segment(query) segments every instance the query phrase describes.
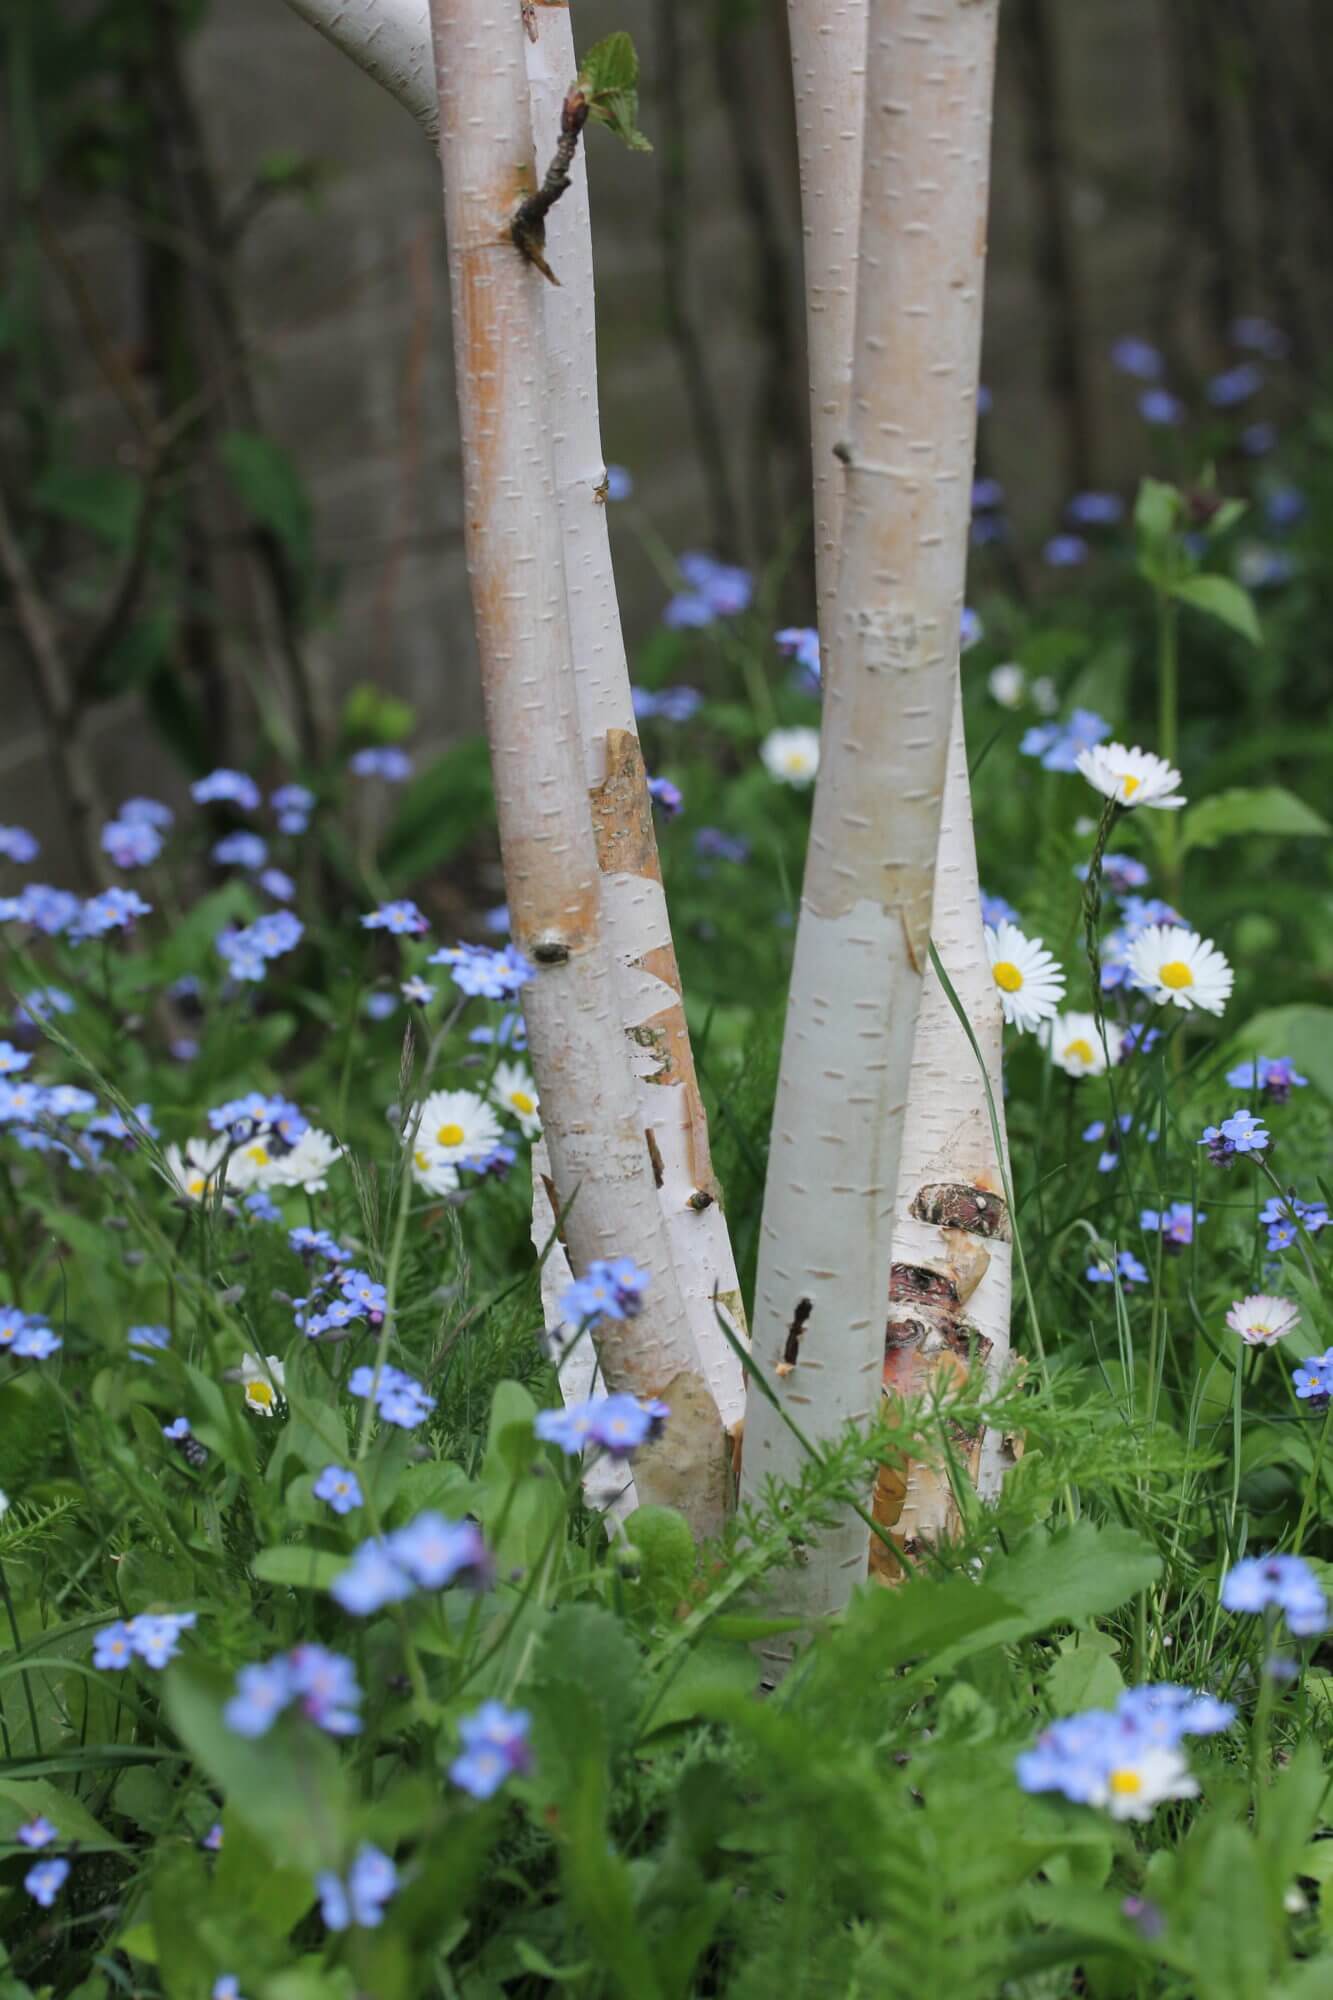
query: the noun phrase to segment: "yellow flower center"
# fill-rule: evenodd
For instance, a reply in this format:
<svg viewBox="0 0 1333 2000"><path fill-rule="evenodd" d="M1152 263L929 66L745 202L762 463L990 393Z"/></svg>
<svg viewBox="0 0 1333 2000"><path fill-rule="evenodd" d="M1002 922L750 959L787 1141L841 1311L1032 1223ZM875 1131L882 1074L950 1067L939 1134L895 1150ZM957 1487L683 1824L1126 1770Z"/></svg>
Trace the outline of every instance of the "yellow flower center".
<svg viewBox="0 0 1333 2000"><path fill-rule="evenodd" d="M414 1162L418 1170L424 1172L429 1168L429 1159L427 1154L423 1149L417 1148L414 1153Z"/></svg>
<svg viewBox="0 0 1333 2000"><path fill-rule="evenodd" d="M258 1167L264 1167L270 1163L270 1156L266 1147L261 1143L257 1143L247 1149L247 1157Z"/></svg>
<svg viewBox="0 0 1333 2000"><path fill-rule="evenodd" d="M1138 777L1127 774L1122 774L1120 780L1121 787L1127 800L1139 789L1142 781Z"/></svg>
<svg viewBox="0 0 1333 2000"><path fill-rule="evenodd" d="M465 1134L462 1126L452 1122L441 1125L437 1133L437 1143L443 1147L456 1147L464 1142Z"/></svg>
<svg viewBox="0 0 1333 2000"><path fill-rule="evenodd" d="M520 1114L527 1115L534 1111L534 1101L526 1092L520 1089L516 1089L510 1093L510 1101L513 1106Z"/></svg>
<svg viewBox="0 0 1333 2000"><path fill-rule="evenodd" d="M1122 1768L1111 1772L1108 1782L1110 1791L1117 1796L1135 1796L1143 1790L1141 1775L1133 1768Z"/></svg>
<svg viewBox="0 0 1333 2000"><path fill-rule="evenodd" d="M1016 965L1008 961L999 961L993 967L994 982L1003 990L1011 993L1021 989L1024 983L1023 974Z"/></svg>
<svg viewBox="0 0 1333 2000"><path fill-rule="evenodd" d="M1187 988L1194 984L1194 977L1191 967L1183 961L1175 960L1163 964L1160 969L1159 977L1162 984L1176 990Z"/></svg>
<svg viewBox="0 0 1333 2000"><path fill-rule="evenodd" d="M193 1173L187 1178L186 1189L189 1195L196 1198L201 1195L206 1185L206 1177L199 1173Z"/></svg>
<svg viewBox="0 0 1333 2000"><path fill-rule="evenodd" d="M245 1384L245 1400L256 1407L271 1411L276 1399L273 1386L266 1380L258 1380Z"/></svg>
<svg viewBox="0 0 1333 2000"><path fill-rule="evenodd" d="M1076 1060L1091 1065L1095 1063L1095 1054L1091 1045L1086 1039L1079 1037L1067 1042L1064 1052L1066 1058Z"/></svg>

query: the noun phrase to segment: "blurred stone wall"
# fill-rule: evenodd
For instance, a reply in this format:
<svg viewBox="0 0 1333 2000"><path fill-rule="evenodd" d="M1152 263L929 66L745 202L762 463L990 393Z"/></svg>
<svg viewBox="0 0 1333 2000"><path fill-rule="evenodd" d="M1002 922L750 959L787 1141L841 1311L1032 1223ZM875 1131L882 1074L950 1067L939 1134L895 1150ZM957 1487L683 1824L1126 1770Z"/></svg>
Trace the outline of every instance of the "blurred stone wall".
<svg viewBox="0 0 1333 2000"><path fill-rule="evenodd" d="M189 61L214 168L223 191L243 188L265 156L288 151L320 156L330 171L317 200L274 203L246 233L237 284L264 420L300 466L314 496L318 553L336 596L315 651L330 706L354 682L373 679L412 701L428 744L477 726L479 715L460 531L459 474L438 179L432 152L404 113L277 0L215 0ZM624 155L602 132L591 135L605 451L633 471L637 500L614 517L630 639L651 628L663 599L665 553L730 537L733 553L767 561L786 551L785 612L811 615L799 509L805 463L798 224L782 0L760 0L720 60L703 0L577 0L577 31L585 43L616 25L634 33L647 77L642 121L658 143L653 157ZM1181 39L1167 27L1192 0L1005 0L996 122L985 375L995 401L982 438L987 469L1005 481L1022 521L1042 531L1075 479L1128 483L1144 461L1131 395L1106 364L1110 340L1129 330L1163 331L1206 366L1212 337L1195 296L1217 278L1185 178L1207 161L1209 108L1231 133L1215 171L1238 176L1253 125L1230 98L1181 114ZM5 651L10 726L0 742L6 817L41 826L59 880L60 835L22 667ZM180 794L181 777L129 698L98 711L95 738L112 798L149 786ZM1224 275L1236 310L1271 310L1279 251L1240 193L1231 198L1234 267ZM118 339L133 340L133 307L116 234L74 215L68 235ZM89 453L115 435L114 408L91 379L67 411ZM717 425L685 390L680 323L695 337ZM237 674L273 671L234 635ZM73 357L78 346L68 301L56 302ZM246 629L245 586L238 582L237 633ZM1273 13L1297 13L1306 0L1274 0ZM664 172L685 192L667 209Z"/></svg>

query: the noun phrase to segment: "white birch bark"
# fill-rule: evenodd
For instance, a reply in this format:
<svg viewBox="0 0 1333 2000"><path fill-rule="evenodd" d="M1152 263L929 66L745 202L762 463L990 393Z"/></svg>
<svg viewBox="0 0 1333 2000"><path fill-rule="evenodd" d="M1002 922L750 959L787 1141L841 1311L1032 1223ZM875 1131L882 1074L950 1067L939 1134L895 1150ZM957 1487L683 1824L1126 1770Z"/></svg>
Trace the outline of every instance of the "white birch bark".
<svg viewBox="0 0 1333 2000"><path fill-rule="evenodd" d="M637 737L607 526L597 387L592 240L585 160L581 144L571 166L571 186L547 217L547 256L562 283L542 289L547 365L547 407L562 531L581 738L602 866L602 923L617 972L621 1022L630 1043L645 1130L651 1133L660 1198L679 1284L701 1364L724 1427L733 1431L744 1413L744 1372L716 1322L719 1309L743 1338L745 1319L727 1227L709 1157L707 1123L695 1073ZM434 138L438 135L438 110L431 73L429 0L288 0L396 96ZM528 17L525 41L531 115L539 166L554 153L563 99L578 70L569 7L547 0Z"/></svg>
<svg viewBox="0 0 1333 2000"><path fill-rule="evenodd" d="M554 1184L571 1264L579 1272L595 1258L630 1253L652 1276L641 1316L598 1323L598 1355L609 1387L663 1398L673 1410L666 1441L641 1453L635 1474L641 1498L680 1506L698 1532L715 1532L725 1509L728 1480L715 1406L705 1384L674 1271L618 1013L612 965L600 921L599 881L578 723L564 577L561 524L552 477L539 272L516 251L508 230L516 205L535 185L521 12L507 0L431 0L464 477L465 535L508 899L515 940L539 970L524 992L524 1010Z"/></svg>
<svg viewBox="0 0 1333 2000"><path fill-rule="evenodd" d="M431 51L430 0L287 0L287 4L403 104L434 142L439 137L439 109Z"/></svg>
<svg viewBox="0 0 1333 2000"><path fill-rule="evenodd" d="M822 746L765 1200L754 1330L755 1351L792 1417L816 1443L873 1414L881 1387L894 1203L915 1026L926 954L963 597L979 353L997 0L871 0L853 364L835 608L827 628ZM784 1580L793 1607L814 1616L839 1608L867 1570L867 1535L851 1509ZM795 1478L802 1449L768 1403L756 1398L747 1425L742 1491L755 1497L770 1477Z"/></svg>

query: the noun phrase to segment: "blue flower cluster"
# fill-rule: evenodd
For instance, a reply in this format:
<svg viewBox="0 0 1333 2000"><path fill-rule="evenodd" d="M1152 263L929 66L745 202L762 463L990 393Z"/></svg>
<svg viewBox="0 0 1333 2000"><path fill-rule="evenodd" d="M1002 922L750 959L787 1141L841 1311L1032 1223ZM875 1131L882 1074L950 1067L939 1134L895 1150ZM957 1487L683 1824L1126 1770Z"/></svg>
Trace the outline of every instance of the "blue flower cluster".
<svg viewBox="0 0 1333 2000"><path fill-rule="evenodd" d="M24 1878L24 1887L40 1908L51 1908L57 1895L67 1879L70 1871L70 1863L62 1858L54 1857L38 1863L28 1870Z"/></svg>
<svg viewBox="0 0 1333 2000"><path fill-rule="evenodd" d="M361 927L371 930L383 930L393 935L423 935L429 928L429 921L414 901L407 898L388 902L361 918Z"/></svg>
<svg viewBox="0 0 1333 2000"><path fill-rule="evenodd" d="M355 1551L349 1565L329 1586L335 1599L346 1610L357 1616L368 1616L389 1604L409 1598L418 1589L439 1590L461 1580L477 1590L487 1588L493 1571L480 1528L471 1520L453 1522L429 1510L384 1538L365 1541Z"/></svg>
<svg viewBox="0 0 1333 2000"><path fill-rule="evenodd" d="M304 926L294 914L284 909L267 914L244 928L226 927L215 939L216 948L224 961L231 978L237 981L256 983L264 980L269 962L295 948L304 934Z"/></svg>
<svg viewBox="0 0 1333 2000"><path fill-rule="evenodd" d="M583 1326L603 1317L619 1320L635 1317L641 1309L651 1275L637 1268L630 1258L594 1259L582 1277L567 1287L560 1301L561 1314L565 1321Z"/></svg>
<svg viewBox="0 0 1333 2000"><path fill-rule="evenodd" d="M363 1843L358 1849L344 1880L331 1871L322 1871L315 1876L323 1920L329 1931L340 1932L352 1927L377 1928L382 1921L384 1909L398 1889L398 1871L389 1856L370 1843Z"/></svg>
<svg viewBox="0 0 1333 2000"><path fill-rule="evenodd" d="M820 641L817 629L792 627L779 630L775 635L775 642L781 655L794 660L797 668L796 684L805 692L818 693L822 675Z"/></svg>
<svg viewBox="0 0 1333 2000"><path fill-rule="evenodd" d="M1177 1254L1192 1243L1195 1229L1208 1219L1205 1213L1195 1211L1191 1203L1175 1200L1164 1210L1143 1209L1140 1215L1140 1226L1146 1233L1163 1235L1165 1250Z"/></svg>
<svg viewBox="0 0 1333 2000"><path fill-rule="evenodd" d="M0 825L0 858L8 859L20 865L25 865L36 859L40 849L38 841L27 829L12 825Z"/></svg>
<svg viewBox="0 0 1333 2000"><path fill-rule="evenodd" d="M1269 1251L1281 1251L1294 1245L1303 1229L1309 1235L1318 1234L1330 1221L1330 1211L1324 1202L1306 1203L1289 1191L1285 1198L1271 1197L1259 1211L1258 1220L1267 1230L1266 1246Z"/></svg>
<svg viewBox="0 0 1333 2000"><path fill-rule="evenodd" d="M459 1731L463 1749L448 1769L450 1778L458 1787L478 1799L489 1799L510 1776L527 1772L532 1762L529 1740L530 1718L527 1712L507 1710L500 1702L489 1700L472 1715L460 1720Z"/></svg>
<svg viewBox="0 0 1333 2000"><path fill-rule="evenodd" d="M622 1459L660 1435L670 1414L669 1406L655 1398L642 1402L629 1394L616 1394L538 1412L534 1420L534 1431L539 1440L554 1444L568 1456L576 1456L589 1446L602 1449L613 1458Z"/></svg>
<svg viewBox="0 0 1333 2000"><path fill-rule="evenodd" d="M428 959L427 964L442 964L449 967L452 979L460 991L470 996L499 1000L514 998L535 974L535 969L512 943L497 951L483 946L463 943L456 946L441 948Z"/></svg>
<svg viewBox="0 0 1333 2000"><path fill-rule="evenodd" d="M57 1352L63 1344L61 1338L52 1331L44 1315L28 1313L12 1306L0 1306L0 1353L7 1353L16 1359L45 1360Z"/></svg>
<svg viewBox="0 0 1333 2000"><path fill-rule="evenodd" d="M742 865L749 860L751 851L748 841L741 837L731 835L718 828L706 826L698 829L694 837L695 852L701 862L706 864L717 861ZM711 872L701 868L700 873Z"/></svg>
<svg viewBox="0 0 1333 2000"><path fill-rule="evenodd" d="M348 768L352 775L363 778L377 777L388 783L405 783L412 775L412 761L408 753L396 746L376 746L362 749L354 754L349 762Z"/></svg>
<svg viewBox="0 0 1333 2000"><path fill-rule="evenodd" d="M152 906L132 890L112 887L85 901L69 892L43 884L28 884L17 897L0 897L0 922L15 922L49 936L66 935L72 943L131 928L137 918L151 914Z"/></svg>
<svg viewBox="0 0 1333 2000"><path fill-rule="evenodd" d="M226 1135L237 1146L263 1135L268 1142L271 1150L280 1151L294 1147L309 1128L309 1121L294 1102L278 1096L252 1092L242 1097L230 1100L209 1110L207 1120L212 1132Z"/></svg>
<svg viewBox="0 0 1333 2000"><path fill-rule="evenodd" d="M350 1394L361 1399L373 1398L378 1414L383 1421L403 1429L413 1429L419 1426L436 1406L435 1399L427 1394L421 1384L392 1365L386 1364L377 1372L373 1367L362 1365L352 1371L346 1385Z"/></svg>
<svg viewBox="0 0 1333 2000"><path fill-rule="evenodd" d="M657 719L676 724L688 723L698 711L704 698L699 690L687 684L679 683L655 692L639 686L632 687L633 714L641 721Z"/></svg>
<svg viewBox="0 0 1333 2000"><path fill-rule="evenodd" d="M1309 1080L1297 1072L1291 1058L1259 1058L1241 1063L1227 1072L1227 1082L1237 1089L1257 1090L1273 1104L1282 1104L1288 1100L1294 1087L1305 1087Z"/></svg>
<svg viewBox="0 0 1333 2000"><path fill-rule="evenodd" d="M355 1473L349 1469L333 1465L324 1468L313 1483L313 1496L327 1503L337 1515L343 1516L364 1506L364 1496Z"/></svg>
<svg viewBox="0 0 1333 2000"><path fill-rule="evenodd" d="M1087 1282L1113 1284L1118 1276L1122 1289L1132 1292L1138 1285L1150 1283L1150 1274L1141 1261L1128 1251L1121 1251L1117 1256L1114 1268L1106 1261L1095 1261L1086 1268L1084 1276Z"/></svg>
<svg viewBox="0 0 1333 2000"><path fill-rule="evenodd" d="M753 581L747 570L721 562L704 552L688 552L679 559L678 569L687 588L670 599L663 613L663 623L673 629L700 628L710 626L720 617L736 616L747 609L753 597Z"/></svg>
<svg viewBox="0 0 1333 2000"><path fill-rule="evenodd" d="M1254 1614L1280 1611L1294 1636L1314 1636L1326 1630L1329 1610L1321 1587L1310 1565L1297 1555L1274 1554L1244 1558L1230 1569L1222 1582L1221 1603L1229 1611Z"/></svg>
<svg viewBox="0 0 1333 2000"><path fill-rule="evenodd" d="M684 806L684 797L678 786L668 779L660 777L650 777L647 781L647 788L652 803L659 807L666 818L674 818L680 814Z"/></svg>
<svg viewBox="0 0 1333 2000"><path fill-rule="evenodd" d="M1261 1157L1270 1143L1270 1135L1260 1120L1247 1110L1241 1109L1222 1121L1220 1126L1207 1126L1198 1144L1207 1148L1210 1160L1220 1166L1229 1166L1234 1158L1246 1155Z"/></svg>
<svg viewBox="0 0 1333 2000"><path fill-rule="evenodd" d="M310 1295L294 1302L297 1308L296 1325L310 1339L317 1339L363 1320L372 1326L381 1325L388 1309L387 1288L364 1271L334 1265L318 1283ZM326 1304L320 1303L331 1284L336 1284L339 1294ZM312 1313L305 1309L317 1303L320 1309Z"/></svg>
<svg viewBox="0 0 1333 2000"><path fill-rule="evenodd" d="M235 1733L251 1739L265 1735L279 1716L293 1706L325 1732L337 1736L355 1735L362 1725L358 1711L362 1696L351 1661L316 1644L302 1644L286 1654L239 1669L236 1679L236 1691L224 1707L224 1721Z"/></svg>
<svg viewBox="0 0 1333 2000"><path fill-rule="evenodd" d="M123 1671L136 1657L151 1669L161 1670L177 1655L182 1634L196 1625L196 1613L139 1614L126 1621L117 1621L100 1629L94 1636L93 1665L98 1669Z"/></svg>
<svg viewBox="0 0 1333 2000"><path fill-rule="evenodd" d="M1112 725L1093 711L1077 707L1065 722L1035 725L1026 731L1019 744L1021 754L1037 758L1042 768L1052 772L1071 773L1077 771L1077 760L1082 751L1094 747L1110 736Z"/></svg>
<svg viewBox="0 0 1333 2000"><path fill-rule="evenodd" d="M1333 1346L1321 1356L1309 1356L1293 1373L1292 1379L1296 1396L1322 1408L1333 1398Z"/></svg>

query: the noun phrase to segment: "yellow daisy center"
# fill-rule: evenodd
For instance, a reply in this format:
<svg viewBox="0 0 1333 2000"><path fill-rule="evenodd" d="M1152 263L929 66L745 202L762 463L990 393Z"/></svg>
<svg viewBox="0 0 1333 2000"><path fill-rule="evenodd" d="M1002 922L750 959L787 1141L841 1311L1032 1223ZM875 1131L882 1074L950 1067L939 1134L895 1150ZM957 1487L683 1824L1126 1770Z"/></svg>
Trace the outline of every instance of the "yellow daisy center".
<svg viewBox="0 0 1333 2000"><path fill-rule="evenodd" d="M1111 1772L1108 1781L1110 1791L1117 1796L1135 1796L1143 1790L1141 1775L1133 1768L1121 1768Z"/></svg>
<svg viewBox="0 0 1333 2000"><path fill-rule="evenodd" d="M1012 993L1021 989L1024 983L1024 976L1018 967L1010 961L998 961L992 968L995 982L1002 990Z"/></svg>
<svg viewBox="0 0 1333 2000"><path fill-rule="evenodd" d="M247 1157L257 1166L262 1168L270 1163L270 1156L266 1147L261 1142L247 1148Z"/></svg>
<svg viewBox="0 0 1333 2000"><path fill-rule="evenodd" d="M271 1410L276 1400L273 1386L266 1380L257 1380L247 1384L245 1388L245 1398L248 1403L267 1410Z"/></svg>
<svg viewBox="0 0 1333 2000"><path fill-rule="evenodd" d="M414 1153L414 1162L418 1170L425 1172L429 1166L429 1159L427 1154L423 1149L417 1148Z"/></svg>
<svg viewBox="0 0 1333 2000"><path fill-rule="evenodd" d="M529 1114L535 1109L533 1100L523 1089L516 1089L510 1093L509 1101L518 1112L525 1115Z"/></svg>
<svg viewBox="0 0 1333 2000"><path fill-rule="evenodd" d="M1140 787L1142 782L1138 777L1128 774L1121 774L1120 783L1126 799L1131 798Z"/></svg>
<svg viewBox="0 0 1333 2000"><path fill-rule="evenodd" d="M1187 988L1194 984L1194 977L1191 967L1183 961L1173 960L1162 965L1159 972L1160 983L1172 989L1177 990Z"/></svg>
<svg viewBox="0 0 1333 2000"><path fill-rule="evenodd" d="M1077 1037L1066 1044L1064 1052L1066 1058L1077 1060L1090 1065L1095 1063L1095 1053L1090 1043L1085 1038Z"/></svg>
<svg viewBox="0 0 1333 2000"><path fill-rule="evenodd" d="M464 1142L465 1135L463 1127L457 1123L450 1122L440 1126L437 1133L437 1143L443 1147L456 1147Z"/></svg>
<svg viewBox="0 0 1333 2000"><path fill-rule="evenodd" d="M194 1198L201 1195L206 1185L206 1177L199 1173L193 1173L187 1178L186 1187L187 1193Z"/></svg>

